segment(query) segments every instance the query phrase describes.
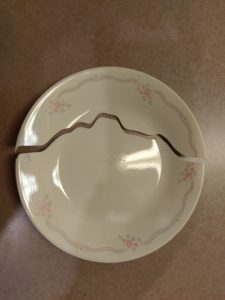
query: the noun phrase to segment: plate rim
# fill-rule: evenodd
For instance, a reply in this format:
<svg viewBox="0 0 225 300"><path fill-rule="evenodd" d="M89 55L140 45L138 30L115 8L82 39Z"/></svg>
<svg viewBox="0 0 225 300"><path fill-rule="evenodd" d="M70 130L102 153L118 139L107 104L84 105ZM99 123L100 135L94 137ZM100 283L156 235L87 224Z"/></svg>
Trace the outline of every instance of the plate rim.
<svg viewBox="0 0 225 300"><path fill-rule="evenodd" d="M68 250L49 239L45 233L38 225L35 221L27 206L23 195L22 188L20 184L19 175L20 170L19 165L19 161L20 153L16 158L15 169L16 181L17 187L22 204L29 218L33 224L37 229L48 241L54 245L59 249L73 256L89 261L107 263L114 263L130 261L136 259L141 258L147 255L152 253L161 248L170 241L181 231L188 221L193 213L199 201L200 196L202 191L205 173L205 166L203 162L202 167L202 171L200 181L195 199L191 208L188 212L186 218L180 226L174 230L174 233L162 242L160 246L143 255L135 255L131 258L129 255L125 258L120 259L120 256L118 256L118 260L109 260L99 259L93 255L91 258L87 255L82 255L76 250L73 252ZM202 132L198 123L194 115L188 106L180 96L166 84L160 80L148 74L141 71L129 68L110 66L103 67L98 67L86 69L72 74L68 76L57 82L45 91L35 102L31 107L23 121L19 131L16 143L16 149L17 149L19 142L21 134L25 129L27 121L35 108L39 105L46 95L52 91L59 85L74 77L84 73L101 69L123 69L130 71L134 71L146 75L159 83L164 86L172 92L182 103L191 116L200 135L200 142L202 146L205 157L206 157L206 149L204 140Z"/></svg>
<svg viewBox="0 0 225 300"><path fill-rule="evenodd" d="M94 72L94 71L107 69L108 70L125 70L142 74L142 75L147 76L152 80L155 81L170 91L170 93L174 95L182 104L191 117L197 130L199 135L200 141L199 141L202 147L203 157L200 157L206 159L207 159L206 148L203 135L200 127L194 115L191 110L182 98L171 88L165 83L157 78L142 71L126 67L108 66L101 66L99 67L95 67L82 70L79 71L71 74L58 81L52 85L42 94L38 98L31 106L26 115L20 127L19 132L17 136L15 149L17 150L19 146L24 146L28 147L33 145L26 145L22 143L20 143L22 133L25 129L27 122L35 108L39 105L41 106L41 102L45 99L46 95L52 92L58 86L68 81L76 76L90 72ZM35 144L35 146L40 146L41 144L37 143L39 144Z"/></svg>
<svg viewBox="0 0 225 300"><path fill-rule="evenodd" d="M16 181L17 186L22 205L25 210L27 215L28 215L29 219L33 225L44 238L51 244L52 244L60 250L74 257L87 261L91 262L104 263L119 263L136 260L146 256L155 252L156 251L161 249L168 243L172 240L179 234L190 219L199 201L203 186L204 182L205 172L205 164L202 163L202 171L200 176L200 182L195 200L184 221L170 236L161 243L160 247L157 246L143 255L137 255L132 257L128 256L125 258L121 256L117 256L118 258L117 260L111 259L113 260L105 259L98 259L95 255L91 256L85 255L85 252L82 252L82 256L74 247L74 252L70 251L65 247L61 245L60 246L55 242L50 239L45 232L37 223L30 212L27 206L25 201L20 183L19 176L19 163L20 153L16 159L15 169Z"/></svg>

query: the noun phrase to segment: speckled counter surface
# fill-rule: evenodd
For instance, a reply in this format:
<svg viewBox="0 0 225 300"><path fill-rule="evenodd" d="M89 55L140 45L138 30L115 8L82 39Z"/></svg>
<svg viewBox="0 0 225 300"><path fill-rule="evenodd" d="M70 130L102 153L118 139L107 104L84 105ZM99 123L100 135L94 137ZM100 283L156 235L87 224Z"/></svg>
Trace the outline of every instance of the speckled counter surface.
<svg viewBox="0 0 225 300"><path fill-rule="evenodd" d="M79 1L73 0L25 1L7 0L0 3L0 161L0 300L62 300L67 299L128 300L198 300L225 299L225 118L225 1L194 1L190 0L178 1ZM82 261L64 253L49 243L32 225L21 205L15 184L14 171L15 154L13 148L19 128L26 114L36 99L50 86L67 75L86 68L106 65L123 66L141 70L156 77L169 85L182 97L194 113L204 134L208 158L204 187L199 203L191 219L181 232L168 244L156 252L136 261L119 264L101 264Z"/></svg>

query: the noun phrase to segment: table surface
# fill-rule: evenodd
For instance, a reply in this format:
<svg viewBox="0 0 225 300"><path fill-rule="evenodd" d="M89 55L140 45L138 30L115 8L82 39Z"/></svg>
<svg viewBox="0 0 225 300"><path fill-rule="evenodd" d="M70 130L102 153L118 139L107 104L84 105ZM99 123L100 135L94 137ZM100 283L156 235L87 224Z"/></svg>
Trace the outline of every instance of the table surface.
<svg viewBox="0 0 225 300"><path fill-rule="evenodd" d="M0 105L0 173L0 300L27 300L100 299L159 300L170 299L189 300L225 299L225 178L225 92L225 1L210 0L130 1L84 1L66 0L30 1L9 0L0 2ZM119 264L104 264L87 262L65 254L47 241L32 225L21 205L15 183L14 169L15 159L14 147L19 129L23 120L33 103L46 89L59 80L70 74L86 68L109 65L130 67L150 74L166 83L182 97L194 113L200 125L205 139L208 159L204 187L197 207L187 225L173 240L156 252L138 260Z"/></svg>

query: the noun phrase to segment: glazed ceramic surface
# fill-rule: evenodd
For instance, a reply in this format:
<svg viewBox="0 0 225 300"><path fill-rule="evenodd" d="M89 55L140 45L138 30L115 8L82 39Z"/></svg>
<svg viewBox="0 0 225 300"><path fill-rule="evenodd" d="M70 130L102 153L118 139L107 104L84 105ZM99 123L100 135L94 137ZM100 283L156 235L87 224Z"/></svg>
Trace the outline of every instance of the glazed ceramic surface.
<svg viewBox="0 0 225 300"><path fill-rule="evenodd" d="M123 68L106 67L88 70L73 75L56 84L40 98L29 113L23 124L18 137L17 146L38 146L46 144L52 137L63 129L73 127L73 130L58 137L41 152L23 153L18 155L16 163L17 185L23 205L34 224L45 237L59 248L73 255L89 260L103 262L118 262L134 259L155 251L170 240L184 225L193 211L199 198L203 180L204 167L202 162L190 162L186 158L177 156L158 134L162 135L181 153L187 157L204 158L205 154L201 132L192 114L185 104L174 92L161 82L141 72ZM110 119L106 114L117 116Z"/></svg>

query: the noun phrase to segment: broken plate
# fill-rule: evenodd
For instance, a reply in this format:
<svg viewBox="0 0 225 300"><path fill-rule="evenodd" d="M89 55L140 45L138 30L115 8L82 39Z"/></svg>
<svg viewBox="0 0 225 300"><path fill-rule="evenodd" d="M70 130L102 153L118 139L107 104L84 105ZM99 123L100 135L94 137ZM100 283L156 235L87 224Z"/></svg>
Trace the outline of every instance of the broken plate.
<svg viewBox="0 0 225 300"><path fill-rule="evenodd" d="M188 220L196 205L201 191L204 171L203 160L205 153L201 132L192 114L185 104L174 92L161 82L141 72L123 68L107 67L93 69L74 74L55 85L40 98L28 114L20 130L16 147L19 152L25 151L18 155L16 162L16 174L18 190L24 207L35 226L48 240L61 249L75 256L93 261L104 262L120 262L134 259L155 251L176 235Z"/></svg>

